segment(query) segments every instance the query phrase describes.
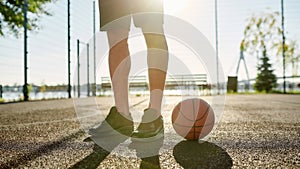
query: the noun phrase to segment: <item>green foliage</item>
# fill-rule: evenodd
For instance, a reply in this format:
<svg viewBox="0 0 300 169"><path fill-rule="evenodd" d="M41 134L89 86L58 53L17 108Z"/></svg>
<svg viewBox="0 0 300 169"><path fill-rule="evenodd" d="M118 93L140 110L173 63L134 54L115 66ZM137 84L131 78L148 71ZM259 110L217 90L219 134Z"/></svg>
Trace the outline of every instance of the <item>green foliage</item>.
<svg viewBox="0 0 300 169"><path fill-rule="evenodd" d="M33 90L33 84L29 84L28 86L27 84L27 90L29 95Z"/></svg>
<svg viewBox="0 0 300 169"><path fill-rule="evenodd" d="M300 53L299 46L296 40L287 40L285 43L285 45L283 49L283 47L282 41L279 42L273 45L273 49L274 47L277 51L276 54L280 60L281 58L282 60L282 54L283 50L284 50L285 54L285 61L286 65L284 66L288 66L290 63L292 67L292 75L295 76L298 74L298 68L300 61Z"/></svg>
<svg viewBox="0 0 300 169"><path fill-rule="evenodd" d="M21 31L20 30L23 26L24 18L23 14L24 0L0 0L0 36L3 36L7 34L5 33L11 33L18 37ZM57 0L28 0L28 25L27 23L28 30L34 30L38 28L38 21L40 16L43 15L50 15L50 13L46 10L45 5L45 4L56 1Z"/></svg>
<svg viewBox="0 0 300 169"><path fill-rule="evenodd" d="M39 87L39 91L43 93L47 91L47 86L44 81L41 83L40 89Z"/></svg>
<svg viewBox="0 0 300 169"><path fill-rule="evenodd" d="M42 85L40 88L40 92L44 93L45 91L46 93L46 85Z"/></svg>
<svg viewBox="0 0 300 169"><path fill-rule="evenodd" d="M300 56L299 47L296 41L287 39L284 48L282 42L282 32L280 16L279 12L270 12L268 13L263 13L254 15L247 19L247 24L244 30L244 37L241 42L240 46L240 50L248 53L252 56L256 51L257 55L264 55L263 53L265 49L269 56L273 56L277 55L280 60L282 60L282 54L284 49L285 54L285 58L286 66L290 64L292 65L293 75L297 75L298 71L298 67L300 60Z"/></svg>
<svg viewBox="0 0 300 169"><path fill-rule="evenodd" d="M257 67L258 71L258 73L255 84L254 83L254 87L257 91L261 92L264 91L267 93L271 92L273 88L275 88L277 85L276 80L277 82L276 76L271 68L273 66L269 63L269 59L267 56L265 52L262 58L260 59L262 63Z"/></svg>
<svg viewBox="0 0 300 169"><path fill-rule="evenodd" d="M289 91L285 93L288 94L294 94L299 95L300 93L300 91ZM272 93L277 94L284 94L284 92L279 90L272 90Z"/></svg>
<svg viewBox="0 0 300 169"><path fill-rule="evenodd" d="M268 52L272 47L273 46L280 41L281 37L282 30L281 29L281 24L279 16L279 12L271 12L267 13L263 13L254 15L246 20L248 21L248 22L244 30L244 37L241 43L241 50L245 51L251 54L258 52L262 53L265 47L266 48Z"/></svg>

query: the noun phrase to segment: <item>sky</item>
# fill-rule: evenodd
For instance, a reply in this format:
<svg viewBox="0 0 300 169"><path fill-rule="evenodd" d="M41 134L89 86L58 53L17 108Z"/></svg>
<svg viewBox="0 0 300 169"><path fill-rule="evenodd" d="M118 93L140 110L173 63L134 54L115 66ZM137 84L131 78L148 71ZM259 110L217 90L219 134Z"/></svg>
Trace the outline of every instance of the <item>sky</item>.
<svg viewBox="0 0 300 169"><path fill-rule="evenodd" d="M40 18L40 29L34 32L29 32L28 45L28 83L33 83L37 85L46 84L52 85L61 84L67 84L67 5L65 0L58 0L57 2L46 6L53 16L44 16ZM268 11L280 11L280 0L218 0L218 24L219 54L220 64L223 68L224 77L234 75L239 57L239 45L243 36L243 31L247 23L246 21L251 15ZM207 38L212 47L215 49L216 36L215 29L215 4L213 0L164 0L165 14L175 18L179 18L187 24L194 27ZM90 70L92 73L93 61L93 0L86 0L84 1L71 1L71 70L72 82L74 84L76 72L76 40L79 39L82 43L80 46L80 57L82 82L85 82L86 72L83 67L86 67L86 45L83 43L90 43ZM0 85L24 84L24 59L23 36L18 39L10 35L7 36L0 38ZM287 39L297 40L300 44L300 0L284 0L285 14L285 25L287 33ZM199 73L206 72L200 67L205 67L204 63L201 64L194 55L192 51L184 47L184 42L167 37L170 53L182 61L190 68L192 73ZM99 32L99 22L98 5L96 0L96 32L97 44L96 48L97 76L96 81L100 84L100 76L107 76L108 71L107 64L107 41L105 32ZM138 36L140 30L136 28L132 27L129 43L131 52L133 55L139 51L145 50L145 45L143 41L142 36ZM257 61L256 56L245 55L246 64L250 74L250 79L255 78L257 73L256 69ZM274 56L271 60L277 76L282 76L282 65L281 60ZM246 79L245 66L241 66L238 74L239 80ZM291 70L289 66L287 70L287 75L291 75ZM93 82L93 74L90 72L90 78ZM105 56L99 55L106 52ZM146 72L141 70L141 74Z"/></svg>

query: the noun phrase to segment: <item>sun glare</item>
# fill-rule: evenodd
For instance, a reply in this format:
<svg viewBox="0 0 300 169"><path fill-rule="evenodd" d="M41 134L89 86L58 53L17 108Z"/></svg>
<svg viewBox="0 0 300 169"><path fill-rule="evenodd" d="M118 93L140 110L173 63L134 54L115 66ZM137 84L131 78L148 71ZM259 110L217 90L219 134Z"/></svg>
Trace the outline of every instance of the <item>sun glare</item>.
<svg viewBox="0 0 300 169"><path fill-rule="evenodd" d="M164 3L165 13L170 14L177 14L181 12L185 7L187 2L187 0L164 0Z"/></svg>

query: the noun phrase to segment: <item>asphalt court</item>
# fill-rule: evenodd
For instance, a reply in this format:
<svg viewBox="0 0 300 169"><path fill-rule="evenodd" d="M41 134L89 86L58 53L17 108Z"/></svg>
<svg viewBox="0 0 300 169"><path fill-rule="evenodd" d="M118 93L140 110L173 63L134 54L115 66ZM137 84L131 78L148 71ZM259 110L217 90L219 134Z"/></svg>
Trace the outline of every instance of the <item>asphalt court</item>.
<svg viewBox="0 0 300 169"><path fill-rule="evenodd" d="M90 142L82 142L88 135L84 132L82 122L90 123L83 119L91 119L97 122L97 115L97 110L105 113L113 103L112 97L87 98L81 105L90 111L80 113L75 101L67 100L34 101L23 103L0 104L0 168L102 168L143 168L147 167L174 168L257 168L300 168L300 95L277 95L251 94L247 95L226 95L224 111L216 128L207 140L201 144L189 143L177 135L172 128L170 116L172 108L183 98L172 96L165 96L164 117L166 135L163 146L159 149L159 155L151 158L138 158L134 150L127 148L131 141L126 141L119 146L111 154ZM148 104L147 97L131 97L130 100L134 110L133 114L136 119L140 118L141 112ZM212 100L210 96L204 96L204 100Z"/></svg>

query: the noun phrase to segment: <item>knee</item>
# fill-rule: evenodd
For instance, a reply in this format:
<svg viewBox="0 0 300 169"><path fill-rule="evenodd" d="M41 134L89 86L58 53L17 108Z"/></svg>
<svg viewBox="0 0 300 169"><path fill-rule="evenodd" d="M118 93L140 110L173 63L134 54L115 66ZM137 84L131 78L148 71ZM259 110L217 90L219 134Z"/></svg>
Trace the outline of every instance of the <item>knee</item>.
<svg viewBox="0 0 300 169"><path fill-rule="evenodd" d="M161 28L154 29L150 30L144 29L142 30L144 35L147 46L147 48L155 48L159 49L168 50L167 42L164 33L162 26Z"/></svg>
<svg viewBox="0 0 300 169"><path fill-rule="evenodd" d="M146 34L145 36L147 47L148 48L155 48L159 49L168 50L168 47L167 42L165 37L166 36L162 34L158 34L148 33L150 34Z"/></svg>
<svg viewBox="0 0 300 169"><path fill-rule="evenodd" d="M107 36L109 44L110 49L115 48L115 47L118 48L124 48L128 47L128 43L127 43L129 31L127 30L119 29L115 29L117 30L111 30L107 31Z"/></svg>

